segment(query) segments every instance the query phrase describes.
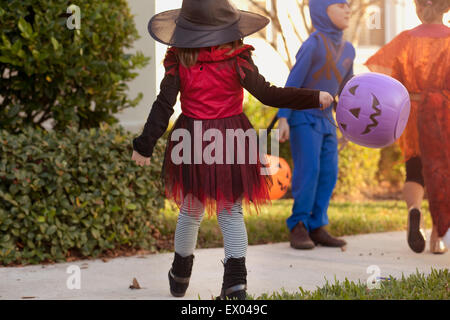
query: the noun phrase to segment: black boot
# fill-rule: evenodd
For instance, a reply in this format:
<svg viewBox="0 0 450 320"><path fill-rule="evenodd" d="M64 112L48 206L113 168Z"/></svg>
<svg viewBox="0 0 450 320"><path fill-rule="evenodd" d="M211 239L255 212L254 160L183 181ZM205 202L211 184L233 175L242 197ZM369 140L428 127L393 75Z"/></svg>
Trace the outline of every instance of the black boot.
<svg viewBox="0 0 450 320"><path fill-rule="evenodd" d="M175 252L175 257L168 275L169 279L170 289L171 294L176 297L183 297L189 285L190 278L194 259L194 254L183 258L179 254Z"/></svg>
<svg viewBox="0 0 450 320"><path fill-rule="evenodd" d="M426 237L425 232L422 227L423 223L423 216L420 210L416 208L412 208L409 212L408 216L407 227L407 241L409 246L414 252L419 253L424 252L426 245Z"/></svg>
<svg viewBox="0 0 450 320"><path fill-rule="evenodd" d="M247 279L246 281L247 273L245 262L245 257L241 258L229 258L224 265L224 272L222 288L220 296L216 298L222 300L230 299L246 300Z"/></svg>

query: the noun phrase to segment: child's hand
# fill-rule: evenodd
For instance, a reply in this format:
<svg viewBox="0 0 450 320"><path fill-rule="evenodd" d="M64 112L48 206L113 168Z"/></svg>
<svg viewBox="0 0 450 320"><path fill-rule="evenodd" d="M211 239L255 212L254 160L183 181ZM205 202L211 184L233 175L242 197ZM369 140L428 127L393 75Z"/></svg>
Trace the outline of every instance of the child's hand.
<svg viewBox="0 0 450 320"><path fill-rule="evenodd" d="M278 125L279 131L279 141L283 143L284 142L288 140L289 140L290 130L288 123L286 118L280 118L279 121L279 127Z"/></svg>
<svg viewBox="0 0 450 320"><path fill-rule="evenodd" d="M319 99L321 106L321 108L319 109L323 110L329 107L334 100L333 98L328 92L320 91Z"/></svg>
<svg viewBox="0 0 450 320"><path fill-rule="evenodd" d="M133 150L132 156L132 160L136 161L136 164L140 166L150 165L150 157L144 157L142 156L137 152Z"/></svg>

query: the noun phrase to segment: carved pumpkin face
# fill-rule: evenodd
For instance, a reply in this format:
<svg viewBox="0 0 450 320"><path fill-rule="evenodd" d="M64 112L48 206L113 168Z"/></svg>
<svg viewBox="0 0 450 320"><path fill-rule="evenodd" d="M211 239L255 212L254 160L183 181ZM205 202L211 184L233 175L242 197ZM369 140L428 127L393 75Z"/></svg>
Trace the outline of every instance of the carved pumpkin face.
<svg viewBox="0 0 450 320"><path fill-rule="evenodd" d="M348 82L342 91L337 107L336 115L336 119L343 136L355 143L363 146L375 148L381 148L391 144L400 137L404 130L408 120L410 109L410 104L409 95L405 87L398 81L388 76L376 73L366 73L354 77Z"/></svg>
<svg viewBox="0 0 450 320"><path fill-rule="evenodd" d="M291 170L289 165L285 159L271 155L266 155L268 162L269 167L276 170L269 170L274 172L271 175L273 184L269 191L271 201L272 200L276 200L282 198L286 193L291 184L291 177L292 179Z"/></svg>

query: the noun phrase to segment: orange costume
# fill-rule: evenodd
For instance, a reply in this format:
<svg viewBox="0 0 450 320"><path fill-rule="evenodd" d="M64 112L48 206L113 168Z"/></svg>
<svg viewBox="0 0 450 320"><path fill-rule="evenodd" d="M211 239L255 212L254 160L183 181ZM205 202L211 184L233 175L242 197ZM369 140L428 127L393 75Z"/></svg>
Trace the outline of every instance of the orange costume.
<svg viewBox="0 0 450 320"><path fill-rule="evenodd" d="M434 225L438 227L438 234L441 238L447 231L450 226L450 28L439 24L423 24L411 30L404 31L383 47L364 64L372 71L387 74L403 83L410 93L411 101L411 111L407 127L398 142L406 160L418 156L422 159L425 184L428 193L429 205Z"/></svg>

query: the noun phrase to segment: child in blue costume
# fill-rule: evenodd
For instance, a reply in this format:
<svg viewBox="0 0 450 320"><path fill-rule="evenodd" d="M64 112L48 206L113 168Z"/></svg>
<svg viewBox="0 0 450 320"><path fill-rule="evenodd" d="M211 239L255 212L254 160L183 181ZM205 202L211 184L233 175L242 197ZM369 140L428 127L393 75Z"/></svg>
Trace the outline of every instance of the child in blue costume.
<svg viewBox="0 0 450 320"><path fill-rule="evenodd" d="M340 247L346 245L345 241L331 236L323 227L328 224L327 210L332 193L337 181L338 167L338 144L331 106L325 110L310 110L300 111L288 109L282 109L278 112L280 135L280 141L284 143L289 137L294 164L292 187L294 202L292 214L287 220L287 225L290 231L291 247L298 249L312 249L318 244L325 246ZM352 44L342 39L343 29L348 27L350 16L350 9L347 1L337 0L310 0L309 6L312 23L316 30L302 45L296 56L296 63L292 69L286 83L286 87L310 88L326 91L335 96L343 86L353 75L353 62L355 55L355 50Z"/></svg>

